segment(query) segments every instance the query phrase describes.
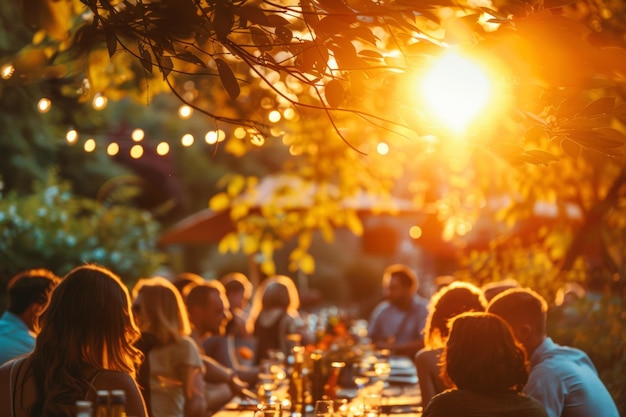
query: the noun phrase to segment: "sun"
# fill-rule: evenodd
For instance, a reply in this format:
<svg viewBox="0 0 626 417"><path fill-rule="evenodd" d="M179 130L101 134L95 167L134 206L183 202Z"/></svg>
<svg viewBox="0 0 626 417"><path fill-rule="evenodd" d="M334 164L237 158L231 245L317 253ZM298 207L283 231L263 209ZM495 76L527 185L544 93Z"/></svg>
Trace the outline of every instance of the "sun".
<svg viewBox="0 0 626 417"><path fill-rule="evenodd" d="M492 94L492 86L486 71L477 63L465 57L450 51L439 59L422 79L420 84L421 94L433 115L442 123L453 131L463 131L467 126L487 105Z"/></svg>

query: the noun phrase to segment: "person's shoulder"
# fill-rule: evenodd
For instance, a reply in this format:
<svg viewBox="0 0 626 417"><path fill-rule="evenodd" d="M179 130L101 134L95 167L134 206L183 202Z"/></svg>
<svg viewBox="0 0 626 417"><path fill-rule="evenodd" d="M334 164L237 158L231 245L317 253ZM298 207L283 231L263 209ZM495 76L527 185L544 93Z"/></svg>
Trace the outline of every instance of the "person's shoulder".
<svg viewBox="0 0 626 417"><path fill-rule="evenodd" d="M415 363L421 363L426 362L430 363L434 361L438 361L443 349L426 349L424 348L417 352L415 356Z"/></svg>
<svg viewBox="0 0 626 417"><path fill-rule="evenodd" d="M134 392L137 386L133 377L126 372L111 370L99 370L93 381L93 385L96 390L110 390L121 389L127 392Z"/></svg>

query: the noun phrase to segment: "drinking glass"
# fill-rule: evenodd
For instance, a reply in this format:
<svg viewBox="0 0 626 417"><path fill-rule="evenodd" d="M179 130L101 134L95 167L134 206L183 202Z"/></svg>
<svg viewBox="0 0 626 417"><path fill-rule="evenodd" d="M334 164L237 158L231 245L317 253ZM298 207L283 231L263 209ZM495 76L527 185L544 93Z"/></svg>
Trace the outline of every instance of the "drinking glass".
<svg viewBox="0 0 626 417"><path fill-rule="evenodd" d="M317 400L315 404L315 417L332 417L334 413L334 400Z"/></svg>
<svg viewBox="0 0 626 417"><path fill-rule="evenodd" d="M259 403L255 412L254 417L281 417L281 404L277 402L278 403Z"/></svg>

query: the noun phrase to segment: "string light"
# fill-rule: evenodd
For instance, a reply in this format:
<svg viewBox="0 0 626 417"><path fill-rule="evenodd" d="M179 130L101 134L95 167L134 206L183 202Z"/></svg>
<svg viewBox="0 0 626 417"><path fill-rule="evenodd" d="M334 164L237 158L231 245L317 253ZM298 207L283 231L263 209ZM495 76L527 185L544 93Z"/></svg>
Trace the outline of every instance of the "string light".
<svg viewBox="0 0 626 417"><path fill-rule="evenodd" d="M184 147L188 147L192 146L195 140L192 134L185 134L181 139L181 143Z"/></svg>
<svg viewBox="0 0 626 417"><path fill-rule="evenodd" d="M74 129L70 129L66 134L66 141L70 144L75 144L78 138L78 132Z"/></svg>
<svg viewBox="0 0 626 417"><path fill-rule="evenodd" d="M134 129L131 135L132 140L136 142L139 142L143 140L145 136L145 134L143 130L139 128L135 129Z"/></svg>
<svg viewBox="0 0 626 417"><path fill-rule="evenodd" d="M258 134L254 134L251 139L251 142L253 145L261 147L265 142L265 139L262 135Z"/></svg>
<svg viewBox="0 0 626 417"><path fill-rule="evenodd" d="M100 110L104 109L107 105L108 101L109 100L100 93L97 93L94 97L93 101L92 102L92 107L96 110Z"/></svg>
<svg viewBox="0 0 626 417"><path fill-rule="evenodd" d="M114 156L118 154L120 149L119 145L115 142L111 142L107 147L107 154L111 156Z"/></svg>
<svg viewBox="0 0 626 417"><path fill-rule="evenodd" d="M142 157L144 152L144 150L142 146L138 144L135 145L130 148L130 156L134 159L138 159Z"/></svg>
<svg viewBox="0 0 626 417"><path fill-rule="evenodd" d="M235 138L241 139L245 138L247 135L247 134L246 130L242 127L238 127L234 130L233 134Z"/></svg>
<svg viewBox="0 0 626 417"><path fill-rule="evenodd" d="M292 120L295 118L296 114L294 109L292 108L288 108L283 111L283 117L287 120Z"/></svg>
<svg viewBox="0 0 626 417"><path fill-rule="evenodd" d="M46 113L50 110L51 106L51 103L50 99L46 98L41 98L38 103L37 106L39 112L42 113Z"/></svg>
<svg viewBox="0 0 626 417"><path fill-rule="evenodd" d="M186 105L181 105L178 110L178 114L181 119L185 120L190 118L193 113L193 109L190 106Z"/></svg>
<svg viewBox="0 0 626 417"><path fill-rule="evenodd" d="M389 147L387 143L383 142L382 142L377 145L377 152L381 155L387 155L389 152Z"/></svg>
<svg viewBox="0 0 626 417"><path fill-rule="evenodd" d="M0 75L3 79L7 79L11 78L13 74L15 69L13 65L11 64L6 64L1 67L0 68Z"/></svg>
<svg viewBox="0 0 626 417"><path fill-rule="evenodd" d="M413 225L409 230L409 236L413 239L419 239L422 235L423 234L422 230L419 226Z"/></svg>
<svg viewBox="0 0 626 417"><path fill-rule="evenodd" d="M272 123L276 123L281 120L282 116L280 112L276 110L274 110L270 112L268 116L268 120Z"/></svg>
<svg viewBox="0 0 626 417"><path fill-rule="evenodd" d="M84 150L89 153L94 151L96 148L96 141L92 138L90 138L86 140L84 144Z"/></svg>
<svg viewBox="0 0 626 417"><path fill-rule="evenodd" d="M216 131L208 131L205 137L205 142L210 145L216 144L218 139L218 135Z"/></svg>
<svg viewBox="0 0 626 417"><path fill-rule="evenodd" d="M220 129L218 129L217 132L217 140L218 142L222 142L225 140L226 136L226 132Z"/></svg>
<svg viewBox="0 0 626 417"><path fill-rule="evenodd" d="M160 142L157 146L156 150L158 155L163 156L168 154L170 150L170 147L168 143L166 142Z"/></svg>

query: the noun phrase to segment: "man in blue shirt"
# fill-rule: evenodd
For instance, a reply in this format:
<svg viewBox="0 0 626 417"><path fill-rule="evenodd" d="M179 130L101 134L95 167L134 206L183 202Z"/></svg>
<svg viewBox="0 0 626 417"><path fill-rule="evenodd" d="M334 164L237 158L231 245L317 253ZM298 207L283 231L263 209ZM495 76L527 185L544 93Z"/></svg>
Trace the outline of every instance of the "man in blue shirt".
<svg viewBox="0 0 626 417"><path fill-rule="evenodd" d="M30 269L22 272L13 277L7 285L8 293L8 308L0 318L0 364L4 363L13 358L26 353L30 353L34 349L36 334L36 320L48 304L50 294L60 280L54 273L46 269Z"/></svg>
<svg viewBox="0 0 626 417"><path fill-rule="evenodd" d="M599 378L595 367L586 353L578 349L557 345L546 334L547 304L539 294L527 288L517 288L508 290L496 296L488 306L488 312L499 315L509 323L518 341L525 347L530 363L530 371L529 378L524 390L529 395L543 404L549 417L619 417L618 410L608 390Z"/></svg>
<svg viewBox="0 0 626 417"><path fill-rule="evenodd" d="M379 348L386 348L391 350L393 354L411 357L424 346L422 333L428 312L427 307L428 301L417 295L418 283L417 277L413 270L406 265L396 264L387 267L383 274L383 290L387 299L376 306L370 317L368 329L368 335Z"/></svg>

